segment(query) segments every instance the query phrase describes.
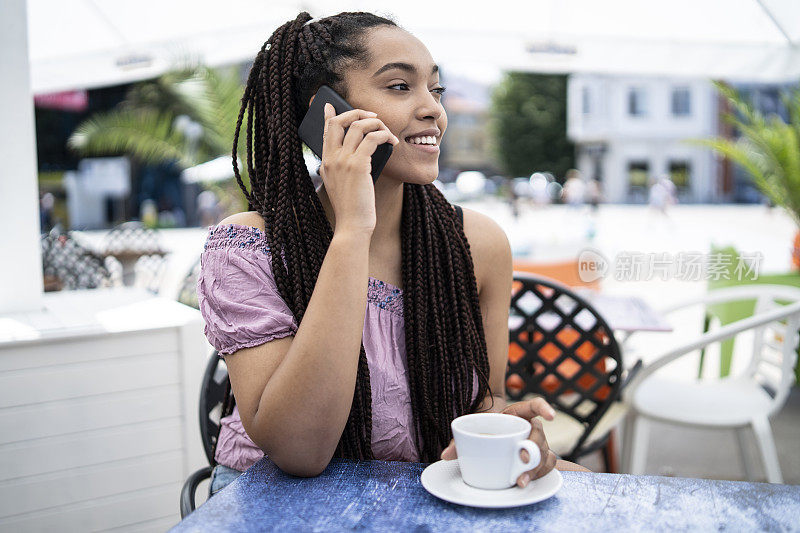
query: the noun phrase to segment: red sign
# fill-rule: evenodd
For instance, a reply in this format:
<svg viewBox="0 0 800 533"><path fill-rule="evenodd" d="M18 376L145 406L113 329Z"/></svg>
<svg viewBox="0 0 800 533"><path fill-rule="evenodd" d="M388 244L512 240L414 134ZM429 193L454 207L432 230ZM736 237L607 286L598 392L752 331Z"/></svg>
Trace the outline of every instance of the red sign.
<svg viewBox="0 0 800 533"><path fill-rule="evenodd" d="M84 90L78 90L76 91L68 91L38 95L34 95L34 102L37 107L44 108L75 112L82 112L87 110L88 106L88 93Z"/></svg>

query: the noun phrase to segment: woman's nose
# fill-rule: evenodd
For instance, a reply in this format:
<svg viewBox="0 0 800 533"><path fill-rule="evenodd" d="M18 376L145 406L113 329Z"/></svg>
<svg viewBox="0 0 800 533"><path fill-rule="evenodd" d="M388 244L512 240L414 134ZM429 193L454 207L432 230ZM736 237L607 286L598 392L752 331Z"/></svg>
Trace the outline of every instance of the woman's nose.
<svg viewBox="0 0 800 533"><path fill-rule="evenodd" d="M441 103L433 93L429 91L426 95L421 97L417 110L418 116L420 118L431 118L438 119L441 115L443 111Z"/></svg>

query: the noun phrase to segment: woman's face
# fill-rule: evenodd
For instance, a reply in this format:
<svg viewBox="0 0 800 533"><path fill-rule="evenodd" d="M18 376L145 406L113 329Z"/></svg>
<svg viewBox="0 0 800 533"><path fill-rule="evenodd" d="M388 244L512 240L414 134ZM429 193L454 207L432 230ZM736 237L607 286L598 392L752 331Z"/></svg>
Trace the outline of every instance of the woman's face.
<svg viewBox="0 0 800 533"><path fill-rule="evenodd" d="M406 31L395 27L381 26L368 30L365 39L371 58L367 67L362 69L351 68L345 73L344 78L348 94L348 101L353 107L375 112L391 131L401 141L395 147L381 175L407 183L425 184L433 182L438 176L439 145L447 126L447 117L441 102L442 85L440 85L438 69L424 44ZM418 137L420 133L434 137L434 145L412 144L412 137Z"/></svg>

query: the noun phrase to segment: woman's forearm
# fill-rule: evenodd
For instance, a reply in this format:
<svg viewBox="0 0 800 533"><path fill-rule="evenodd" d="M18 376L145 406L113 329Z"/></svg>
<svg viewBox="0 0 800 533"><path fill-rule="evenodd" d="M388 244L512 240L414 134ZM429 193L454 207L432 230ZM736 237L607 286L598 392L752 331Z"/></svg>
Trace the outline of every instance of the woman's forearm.
<svg viewBox="0 0 800 533"><path fill-rule="evenodd" d="M326 466L334 452L346 423L353 401L365 315L368 280L370 233L343 233L334 235L324 260L309 304L287 353L265 387L253 422L260 441L268 443L265 450L278 465L301 474L314 475Z"/></svg>

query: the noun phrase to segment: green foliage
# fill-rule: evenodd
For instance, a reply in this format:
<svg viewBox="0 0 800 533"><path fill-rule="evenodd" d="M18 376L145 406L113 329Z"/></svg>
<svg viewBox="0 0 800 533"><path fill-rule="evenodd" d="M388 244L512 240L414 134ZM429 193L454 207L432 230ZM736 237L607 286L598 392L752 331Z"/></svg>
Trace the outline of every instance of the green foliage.
<svg viewBox="0 0 800 533"><path fill-rule="evenodd" d="M49 188L58 189L63 187L63 179L64 171L40 171L38 174L38 181L40 188Z"/></svg>
<svg viewBox="0 0 800 533"><path fill-rule="evenodd" d="M163 75L157 79L135 85L128 93L125 100L110 112L97 114L80 124L67 142L70 147L83 156L95 155L126 154L149 164L156 164L177 161L180 166L185 168L231 153L233 137L243 88L236 68L217 70L201 65L183 67ZM187 116L202 127L202 134L193 142L175 125L179 116ZM245 142L239 142L239 160L245 161ZM247 185L246 169L239 166L243 179Z"/></svg>
<svg viewBox="0 0 800 533"><path fill-rule="evenodd" d="M527 176L536 171L548 171L559 177L563 177L567 170L574 167L574 146L566 137L567 112L566 91L567 78L563 75L546 75L514 72L507 74L492 95L493 132L498 158L506 174L512 177Z"/></svg>
<svg viewBox="0 0 800 533"><path fill-rule="evenodd" d="M173 118L168 114L159 114L150 110L120 109L105 113L97 114L83 122L69 140L69 146L85 154L125 153L136 157L144 162L153 164L177 160L183 167L192 166L194 158L189 155L187 147L188 141L183 135L172 128Z"/></svg>
<svg viewBox="0 0 800 533"><path fill-rule="evenodd" d="M783 98L789 112L790 119L788 124L779 117L774 115L766 117L752 107L735 89L721 82L713 82L720 93L728 100L735 112L725 114L723 118L741 133L741 137L735 141L727 138L696 139L689 142L710 147L742 167L749 173L755 184L774 204L784 207L800 227L800 90L795 90L791 97Z"/></svg>

